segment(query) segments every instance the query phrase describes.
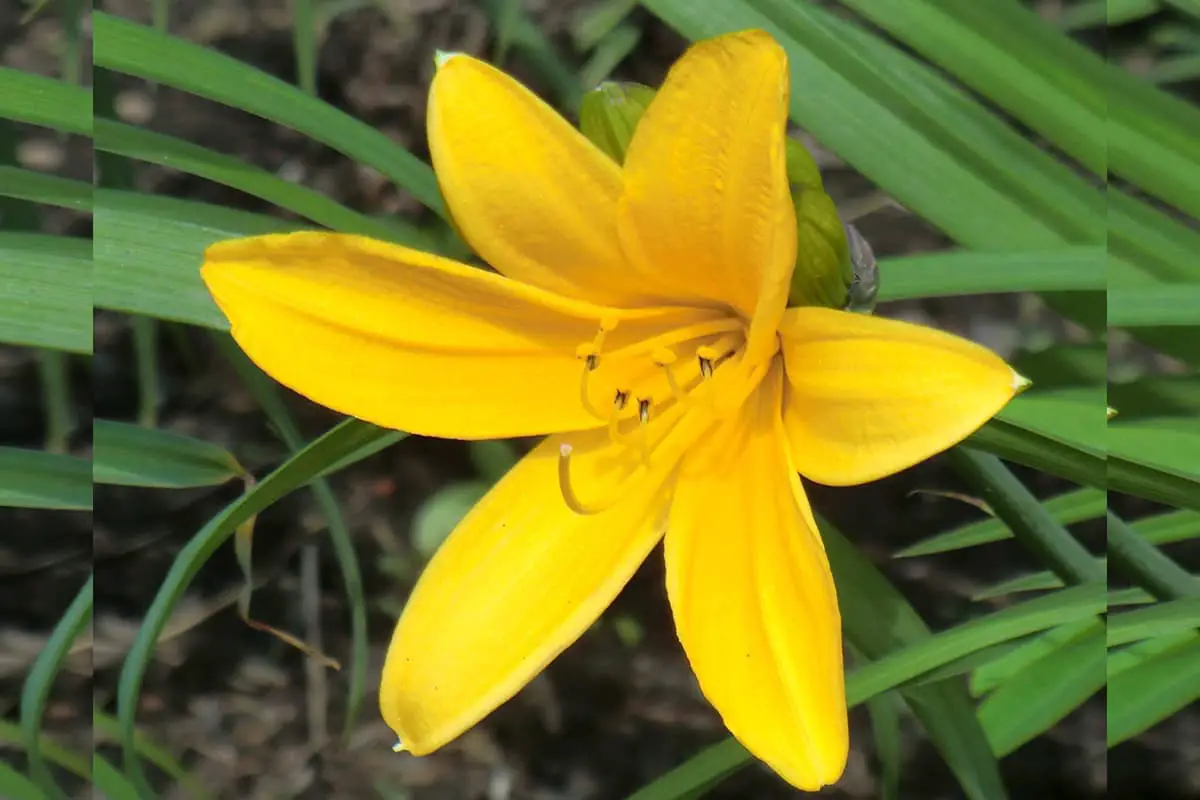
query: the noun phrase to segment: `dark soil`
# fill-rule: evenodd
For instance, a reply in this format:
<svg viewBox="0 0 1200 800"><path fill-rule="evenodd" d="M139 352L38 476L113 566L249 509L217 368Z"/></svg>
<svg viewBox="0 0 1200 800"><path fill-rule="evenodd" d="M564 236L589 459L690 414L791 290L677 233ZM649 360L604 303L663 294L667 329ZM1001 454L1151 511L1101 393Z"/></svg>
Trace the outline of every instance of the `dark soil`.
<svg viewBox="0 0 1200 800"><path fill-rule="evenodd" d="M307 673L304 655L240 621L233 602L242 577L227 546L204 567L189 591L146 679L139 719L150 739L175 753L214 795L225 798L410 798L414 800L621 798L727 734L699 693L673 634L658 553L645 564L605 619L635 619L643 635L631 644L609 623L588 633L521 694L455 743L423 759L391 753L392 735L378 717L372 693L348 737L338 738L345 715L345 674L328 671L320 681ZM49 715L51 730L82 751L92 738L87 697L112 714L119 663L170 564L185 542L240 490L234 487L170 492L97 486L94 515L0 510L0 709L13 715L21 676L95 562L95 621L62 679ZM329 26L320 61L320 95L424 157L424 104L435 48L491 54L494 31L474 4L449 0L410 0L350 11ZM979 515L970 505L913 490L967 491L940 458L890 479L850 490L813 487L813 502L885 570L935 630L996 607L968 599L978 588L1034 568L1033 560L1010 541L942 557L895 562L889 555L903 546ZM1114 753L1106 769L1104 701L1096 697L1053 730L1001 762L1013 799L1176 798L1200 796L1200 754L1200 712L1186 713ZM337 474L332 480L363 566L372 607L369 688L375 685L392 623L420 564L409 537L412 514L436 488L473 474L463 443L411 439ZM118 80L117 113L304 183L363 211L420 217L416 201L337 153L270 123L171 90ZM159 425L222 444L260 477L287 456L284 448L247 391L201 331L166 324L159 328ZM300 491L265 511L256 526L254 617L292 632L305 631L302 552L315 546L319 559L317 595L324 651L344 660L349 654L348 614L338 571L312 496ZM287 6L277 1L188 0L172 4L172 32L227 52L285 80L295 80ZM95 358L74 364L75 451L86 455L90 416L130 420L138 413L138 386L129 319L104 311L96 313ZM1074 335L1033 300L997 297L898 305L883 312L936 323L984 342L1006 355L1035 338ZM45 430L33 353L0 347L0 444L39 446ZM15 0L0 0L0 43L4 63L50 74L57 34L52 16L17 29ZM951 773L911 720L905 721L902 798L961 798ZM928 250L948 244L941 235L895 205L884 204L859 224L881 255ZM266 212L263 202L190 176L143 166L135 177L142 190ZM881 791L868 718L858 710L852 716L853 753L845 777L826 797L875 798ZM656 84L684 44L674 33L647 17L642 44L617 75ZM755 765L710 792L712 798L781 798L798 796L768 771ZM830 188L841 204L875 203L873 186L820 149ZM28 138L59 153L64 174L90 171L86 148L23 128ZM290 394L289 403L306 436L316 436L338 418ZM557 43L574 2L540 3L534 14ZM45 229L86 234L86 221L48 212ZM111 12L145 21L148 3L121 0L105 4ZM1040 496L1062 491L1062 481L1020 471ZM540 91L547 88L517 59L506 65ZM1102 528L1083 526L1091 547L1102 548ZM167 797L187 796L162 784Z"/></svg>

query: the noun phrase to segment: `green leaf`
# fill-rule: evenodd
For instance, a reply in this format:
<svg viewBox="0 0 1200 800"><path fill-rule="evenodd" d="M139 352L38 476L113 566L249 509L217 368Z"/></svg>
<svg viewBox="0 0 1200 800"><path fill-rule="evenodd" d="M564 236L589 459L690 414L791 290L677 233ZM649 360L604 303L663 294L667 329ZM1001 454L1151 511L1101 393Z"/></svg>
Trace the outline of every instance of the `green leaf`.
<svg viewBox="0 0 1200 800"><path fill-rule="evenodd" d="M97 10L92 16L95 65L176 88L251 113L302 133L333 148L364 165L372 167L404 189L429 208L445 218L446 213L432 169L382 133L282 81L230 57Z"/></svg>
<svg viewBox="0 0 1200 800"><path fill-rule="evenodd" d="M880 262L881 279L879 301L888 301L926 297L1012 292L1075 291L1103 290L1106 286L1106 254L1103 249L1092 247L1065 247L1056 249L1019 252L950 251L889 259Z"/></svg>
<svg viewBox="0 0 1200 800"><path fill-rule="evenodd" d="M93 609L93 578L90 576L56 625L45 645L31 667L22 688L20 706L20 718L26 751L29 759L31 776L48 797L65 799L66 795L55 781L41 754L42 727L46 707L54 682L72 644L91 618Z"/></svg>
<svg viewBox="0 0 1200 800"><path fill-rule="evenodd" d="M1118 327L1180 327L1200 325L1200 286L1175 285L1165 286L1113 289L1108 292L1109 302L1108 309L1110 325Z"/></svg>
<svg viewBox="0 0 1200 800"><path fill-rule="evenodd" d="M141 790L146 787L137 745L135 723L141 685L157 641L173 610L197 572L238 527L287 494L326 474L335 466L345 466L403 438L403 433L387 430L349 418L309 444L210 520L185 546L176 558L150 606L123 665L118 687L118 717L126 771Z"/></svg>
<svg viewBox="0 0 1200 800"><path fill-rule="evenodd" d="M341 572L350 611L352 652L343 735L348 736L355 727L364 696L368 653L366 602L358 558L350 532L332 488L322 477L317 477L311 487L318 506L328 525L331 543ZM222 351L264 410L267 416L291 451L298 452L304 448L303 439L276 383L252 362L229 337L223 334L214 334ZM380 441L387 442L397 437L380 436ZM371 454L383 448L368 449ZM356 450L354 455L363 454L364 450Z"/></svg>
<svg viewBox="0 0 1200 800"><path fill-rule="evenodd" d="M136 745L141 756L156 766L178 783L186 792L187 797L203 800L210 797L195 776L188 772L170 752L152 742L139 730L135 735ZM117 719L97 709L93 709L92 716L94 735L97 740L117 741L119 736L119 723Z"/></svg>
<svg viewBox="0 0 1200 800"><path fill-rule="evenodd" d="M1187 509L1182 509L1141 519L1132 524L1134 528L1140 536L1152 545L1161 545L1188 540L1200 537L1200 512Z"/></svg>
<svg viewBox="0 0 1200 800"><path fill-rule="evenodd" d="M1115 572L1124 576L1136 585L1160 600L1179 599L1200 596L1200 579L1185 570L1131 530L1125 522L1110 511L1107 515L1109 560Z"/></svg>
<svg viewBox="0 0 1200 800"><path fill-rule="evenodd" d="M1012 594L1060 588L1064 585L1062 579L1049 570L1045 570L1017 576L994 584L973 594L971 599L975 601L987 600Z"/></svg>
<svg viewBox="0 0 1200 800"><path fill-rule="evenodd" d="M1067 30L1075 30L1096 27L1111 27L1138 20L1153 14L1162 8L1158 0L1081 0L1064 8L1052 22Z"/></svg>
<svg viewBox="0 0 1200 800"><path fill-rule="evenodd" d="M1164 636L1136 642L1127 646L1110 649L1108 655L1108 676L1110 681L1116 676L1143 663L1149 659L1200 638L1200 634L1195 631Z"/></svg>
<svg viewBox="0 0 1200 800"><path fill-rule="evenodd" d="M867 707L871 723L876 755L880 763L880 795L883 800L897 800L899 796L899 789L903 759L902 736L900 726L904 704L899 695L893 692L888 692L867 700Z"/></svg>
<svg viewBox="0 0 1200 800"><path fill-rule="evenodd" d="M0 506L73 510L90 510L92 506L92 466L90 460L71 456L17 448L0 447Z"/></svg>
<svg viewBox="0 0 1200 800"><path fill-rule="evenodd" d="M8 67L0 67L0 117L77 134L90 135L92 118L92 96L89 90L63 82Z"/></svg>
<svg viewBox="0 0 1200 800"><path fill-rule="evenodd" d="M1032 637L979 667L972 673L969 683L971 694L978 697L991 691L1046 657L1091 631L1096 624L1095 619L1084 619L1057 627Z"/></svg>
<svg viewBox="0 0 1200 800"><path fill-rule="evenodd" d="M1038 36L1047 25L1040 17L1016 3L967 4L953 0L844 0L847 5L893 35L1055 143L1095 174L1103 175L1106 169L1105 98L1103 91L1065 71L1057 51L1077 46L1064 36Z"/></svg>
<svg viewBox="0 0 1200 800"><path fill-rule="evenodd" d="M0 342L89 354L92 348L91 242L85 239L34 233L0 232L0 305L5 311L0 317Z"/></svg>
<svg viewBox="0 0 1200 800"><path fill-rule="evenodd" d="M168 431L146 428L128 423L97 419L94 423L93 479L95 483L164 488L181 488L221 484L233 478L246 475L245 471L229 452L215 444Z"/></svg>
<svg viewBox="0 0 1200 800"><path fill-rule="evenodd" d="M1101 488L1106 487L1108 478L1106 464L1103 454L1062 441L1039 428L1028 427L1024 421L1019 422L1002 413L966 440L968 445L1016 463L1030 467L1092 487ZM1020 396L1012 402L1020 401Z"/></svg>
<svg viewBox="0 0 1200 800"><path fill-rule="evenodd" d="M1191 419L1171 418L1123 420L1119 416L1108 425L1108 441L1110 486L1128 493L1176 506L1200 510L1200 427Z"/></svg>
<svg viewBox="0 0 1200 800"><path fill-rule="evenodd" d="M579 107L583 89L572 66L564 60L542 30L514 0L478 0L481 6L518 55L550 88L559 105L573 114Z"/></svg>
<svg viewBox="0 0 1200 800"><path fill-rule="evenodd" d="M140 793L133 783L102 756L94 753L93 758L93 775L95 788L105 800L143 800L144 797L154 795L144 792Z"/></svg>
<svg viewBox="0 0 1200 800"><path fill-rule="evenodd" d="M91 780L91 767L90 760L55 743L53 739L43 733L39 738L39 748L44 759L85 780ZM25 740L21 726L0 717L0 744L24 750ZM0 797L6 796L0 793Z"/></svg>
<svg viewBox="0 0 1200 800"><path fill-rule="evenodd" d="M1087 633L1074 639L1035 662L1005 682L983 701L978 712L994 752L1001 758L1043 733L1099 691L1106 683L1106 655L1103 623L1097 619L1091 621Z"/></svg>
<svg viewBox="0 0 1200 800"><path fill-rule="evenodd" d="M1200 596L1152 604L1148 607L1109 616L1108 622L1107 645L1113 647L1135 641L1190 631L1200 630Z"/></svg>
<svg viewBox="0 0 1200 800"><path fill-rule="evenodd" d="M1134 666L1124 669L1110 677L1107 693L1107 741L1110 748L1142 733L1200 698L1200 682L1195 678L1200 672L1200 636L1193 635L1170 649L1154 654Z"/></svg>
<svg viewBox="0 0 1200 800"><path fill-rule="evenodd" d="M1107 380L1108 354L1104 344L1072 345L1056 344L1043 350L1022 352L1009 361L1016 371L1033 382L1034 386L1044 389L1104 384Z"/></svg>
<svg viewBox="0 0 1200 800"><path fill-rule="evenodd" d="M1065 581L1073 583L1103 583L1106 575L1096 560L1068 531L1051 516L1038 500L995 456L976 452L967 447L957 447L948 452L952 465L968 484L1012 531L1017 540L1035 555L1040 563L1048 564L1055 573Z"/></svg>
<svg viewBox="0 0 1200 800"><path fill-rule="evenodd" d="M466 514L490 489L490 484L484 481L464 481L446 486L436 491L423 502L414 516L411 535L413 545L424 558L429 559Z"/></svg>
<svg viewBox="0 0 1200 800"><path fill-rule="evenodd" d="M215 242L231 238L295 230L299 225L272 218L190 201L116 190L96 189L93 234L95 304L99 307L226 330L229 324L210 297L198 273L205 248Z"/></svg>
<svg viewBox="0 0 1200 800"><path fill-rule="evenodd" d="M894 557L905 558L952 551L1011 538L1012 532L1001 519L989 518L923 540L896 553ZM1049 516L1060 524L1066 525L1102 516L1107 506L1107 493L1096 488L1082 488L1041 501L1042 507Z"/></svg>
<svg viewBox="0 0 1200 800"><path fill-rule="evenodd" d="M211 151L186 141L98 117L94 121L95 149L165 166L226 185L267 201L319 224L341 232L363 235L394 242L431 252L438 248L434 239L413 226L391 221L381 221L352 210L310 189L281 179L240 159Z"/></svg>
<svg viewBox="0 0 1200 800"><path fill-rule="evenodd" d="M27 777L5 762L0 760L0 795L8 800L46 800L46 793Z"/></svg>
<svg viewBox="0 0 1200 800"><path fill-rule="evenodd" d="M1172 416L1193 417L1200 414L1200 376L1188 375L1173 375L1154 377L1141 377L1128 383L1111 383L1108 388L1108 404L1120 410L1121 419L1126 420L1142 417L1168 417Z"/></svg>
<svg viewBox="0 0 1200 800"><path fill-rule="evenodd" d="M92 207L92 185L81 181L77 181L26 169L0 164L0 195L38 203L81 211L90 211Z"/></svg>

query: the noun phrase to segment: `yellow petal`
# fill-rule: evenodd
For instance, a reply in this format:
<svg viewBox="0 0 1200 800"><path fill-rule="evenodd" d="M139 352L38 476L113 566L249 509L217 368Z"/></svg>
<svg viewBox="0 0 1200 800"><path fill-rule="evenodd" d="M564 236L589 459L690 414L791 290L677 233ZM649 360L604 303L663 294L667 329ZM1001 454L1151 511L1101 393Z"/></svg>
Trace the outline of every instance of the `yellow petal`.
<svg viewBox="0 0 1200 800"><path fill-rule="evenodd" d="M1026 383L1003 360L983 346L941 331L899 321L814 307L788 309L780 328L787 375L784 420L796 469L811 480L830 485L852 485L872 481L912 466L963 440L999 411Z"/></svg>
<svg viewBox="0 0 1200 800"><path fill-rule="evenodd" d="M233 336L252 360L278 381L325 407L383 426L426 435L468 439L534 435L595 427L603 423L585 410L579 393L584 368L575 350L595 338L603 318L621 323L607 339L613 349L713 316L711 312L663 309L616 312L560 297L497 275L424 253L360 237L318 233L298 233L237 240L216 244L208 250L202 276L214 298L231 323ZM646 358L638 391L658 396L670 395L660 371ZM589 392L594 404L612 403L613 394L599 381Z"/></svg>
<svg viewBox="0 0 1200 800"><path fill-rule="evenodd" d="M395 630L384 667L380 699L382 714L406 750L423 755L450 741L517 692L599 617L661 537L667 498L663 487L683 448L695 435L696 427L685 424L674 430L651 454L651 468L630 475L630 469L641 464L639 454L613 444L598 432L548 439L526 457L468 514L426 567ZM626 489L621 500L607 510L591 516L577 514L566 505L558 488L559 452L564 442L572 445L571 480L586 501Z"/></svg>
<svg viewBox="0 0 1200 800"><path fill-rule="evenodd" d="M621 238L632 264L677 296L727 304L760 325L751 330L749 348L753 353L766 346L784 309L796 251L796 223L786 175L784 141L788 102L787 54L766 32L752 31L722 36L696 44L672 67L664 84L640 121L627 155L619 221Z"/></svg>
<svg viewBox="0 0 1200 800"><path fill-rule="evenodd" d="M798 789L813 790L839 779L849 753L840 620L835 591L824 549L799 481L789 468L779 416L782 377L777 366L750 400L741 417L732 420L684 460L672 502L666 537L667 588L679 636L702 690L731 732L746 748Z"/></svg>
<svg viewBox="0 0 1200 800"><path fill-rule="evenodd" d="M459 229L478 254L502 274L561 294L608 305L636 304L645 297L625 261L616 233L616 208L621 186L620 167L535 95L496 68L463 54L444 59L431 86L428 111L428 141L438 180Z"/></svg>

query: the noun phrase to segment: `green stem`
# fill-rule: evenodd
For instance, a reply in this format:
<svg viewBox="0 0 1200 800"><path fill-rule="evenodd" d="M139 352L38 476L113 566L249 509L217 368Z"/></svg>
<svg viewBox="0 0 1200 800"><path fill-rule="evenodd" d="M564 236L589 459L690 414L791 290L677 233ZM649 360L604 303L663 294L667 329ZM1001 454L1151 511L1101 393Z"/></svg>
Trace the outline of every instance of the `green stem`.
<svg viewBox="0 0 1200 800"><path fill-rule="evenodd" d="M1200 596L1200 579L1185 570L1155 547L1139 536L1122 520L1110 511L1107 515L1109 564L1118 572L1159 600L1173 600Z"/></svg>

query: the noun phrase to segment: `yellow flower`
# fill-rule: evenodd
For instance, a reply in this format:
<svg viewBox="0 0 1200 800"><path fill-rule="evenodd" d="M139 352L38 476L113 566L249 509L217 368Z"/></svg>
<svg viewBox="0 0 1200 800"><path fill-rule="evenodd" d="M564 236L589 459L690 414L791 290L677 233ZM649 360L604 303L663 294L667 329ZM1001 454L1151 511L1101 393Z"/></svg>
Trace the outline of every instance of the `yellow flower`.
<svg viewBox="0 0 1200 800"><path fill-rule="evenodd" d="M676 64L641 121L621 168L525 88L486 64L461 54L442 59L428 101L428 140L442 191L462 234L498 274L382 242L325 232L275 235L218 243L208 251L202 275L241 347L270 375L322 405L377 424L431 436L470 439L550 434L466 516L427 566L395 630L382 677L380 708L404 748L419 756L446 744L513 695L594 622L664 535L668 593L680 641L703 690L734 736L794 786L811 790L839 779L848 749L839 610L827 558L797 473L832 486L862 483L902 470L962 440L1006 404L1022 382L998 357L976 344L930 329L826 308L785 308L798 239L783 157L789 78L784 51L764 32L744 32L697 44Z"/></svg>

